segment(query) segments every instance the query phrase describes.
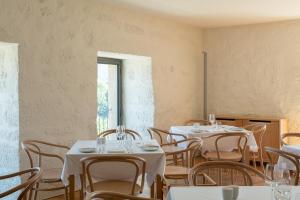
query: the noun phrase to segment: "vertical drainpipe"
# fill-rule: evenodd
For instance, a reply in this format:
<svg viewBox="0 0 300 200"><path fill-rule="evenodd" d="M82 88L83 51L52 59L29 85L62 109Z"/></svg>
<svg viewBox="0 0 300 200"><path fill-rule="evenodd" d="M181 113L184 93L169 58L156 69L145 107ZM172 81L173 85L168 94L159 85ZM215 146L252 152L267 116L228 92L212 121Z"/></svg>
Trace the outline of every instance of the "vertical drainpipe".
<svg viewBox="0 0 300 200"><path fill-rule="evenodd" d="M205 51L201 52L203 53L204 71L204 89L203 104L204 104L203 107L204 105L203 111L203 115L204 119L207 119L207 52Z"/></svg>

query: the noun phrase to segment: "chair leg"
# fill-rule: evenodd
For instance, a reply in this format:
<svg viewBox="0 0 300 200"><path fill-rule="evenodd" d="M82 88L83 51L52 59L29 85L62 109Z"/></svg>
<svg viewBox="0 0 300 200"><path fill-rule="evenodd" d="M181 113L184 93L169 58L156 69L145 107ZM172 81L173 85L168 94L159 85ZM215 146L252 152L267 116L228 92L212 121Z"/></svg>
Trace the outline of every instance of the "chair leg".
<svg viewBox="0 0 300 200"><path fill-rule="evenodd" d="M64 191L65 189L65 200L69 200L69 194L68 196L69 191L68 193L68 187L65 187Z"/></svg>
<svg viewBox="0 0 300 200"><path fill-rule="evenodd" d="M257 169L256 162L256 160L255 155L256 157L255 153L252 153L253 163L255 169Z"/></svg>
<svg viewBox="0 0 300 200"><path fill-rule="evenodd" d="M37 195L39 186L39 183L37 183L34 191L33 199L36 200L37 199Z"/></svg>

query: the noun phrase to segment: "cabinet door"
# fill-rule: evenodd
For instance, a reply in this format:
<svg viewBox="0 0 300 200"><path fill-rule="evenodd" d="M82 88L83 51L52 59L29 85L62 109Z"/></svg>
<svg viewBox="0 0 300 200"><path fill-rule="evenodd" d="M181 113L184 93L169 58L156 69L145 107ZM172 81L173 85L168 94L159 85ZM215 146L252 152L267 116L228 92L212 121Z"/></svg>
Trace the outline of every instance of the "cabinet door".
<svg viewBox="0 0 300 200"><path fill-rule="evenodd" d="M280 138L279 125L279 121L273 121L255 120L243 120L243 125L245 126L250 124L259 123L264 123L267 125L266 130L266 132L262 140L262 149L266 146L277 148L280 148ZM263 149L263 155L264 162L268 162L269 160L266 154ZM256 138L257 145L259 145L259 136L254 134L255 140Z"/></svg>
<svg viewBox="0 0 300 200"><path fill-rule="evenodd" d="M232 126L241 127L243 126L243 120L237 119L221 118L217 117L216 119L224 125L228 125Z"/></svg>

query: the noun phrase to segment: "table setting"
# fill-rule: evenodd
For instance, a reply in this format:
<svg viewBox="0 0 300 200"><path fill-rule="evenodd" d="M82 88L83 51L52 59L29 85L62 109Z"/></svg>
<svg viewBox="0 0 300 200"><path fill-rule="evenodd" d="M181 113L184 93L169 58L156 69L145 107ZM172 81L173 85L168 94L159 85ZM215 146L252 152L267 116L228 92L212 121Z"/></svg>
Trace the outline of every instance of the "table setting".
<svg viewBox="0 0 300 200"><path fill-rule="evenodd" d="M75 187L80 189L80 182L81 166L80 159L90 156L101 156L128 155L137 156L146 159L146 177L148 185L152 184L157 174L162 176L164 172L165 160L165 156L164 152L160 147L156 140L107 140L104 138L97 138L97 140L78 140L71 148L67 153L65 157L65 162L63 168L61 177L65 185L69 185L69 176L71 175L75 176Z"/></svg>

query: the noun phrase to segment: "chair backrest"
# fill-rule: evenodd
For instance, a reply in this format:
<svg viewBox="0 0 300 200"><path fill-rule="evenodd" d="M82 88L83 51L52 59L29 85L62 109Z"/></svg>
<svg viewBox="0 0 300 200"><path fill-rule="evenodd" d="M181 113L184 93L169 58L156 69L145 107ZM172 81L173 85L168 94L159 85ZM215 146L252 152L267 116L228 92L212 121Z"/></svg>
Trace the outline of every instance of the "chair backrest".
<svg viewBox="0 0 300 200"><path fill-rule="evenodd" d="M191 119L186 121L185 120L184 125L189 126L193 125L193 124L197 123L201 125L210 125L210 122L208 120L200 119Z"/></svg>
<svg viewBox="0 0 300 200"><path fill-rule="evenodd" d="M180 139L187 139L187 137L186 136L181 134L171 133L168 131L151 127L153 128L148 128L147 130L151 139L156 139L160 145L168 144L174 142L174 137L180 137Z"/></svg>
<svg viewBox="0 0 300 200"><path fill-rule="evenodd" d="M28 200L32 199L32 189L39 180L40 180L42 173L40 169L41 168L31 168L26 170L10 174L2 176L0 176L0 181L2 181L6 179L15 178L13 177L23 176L27 175L26 181L4 192L0 193L0 199L1 199L10 195L18 191L20 191L20 193L17 199L18 200Z"/></svg>
<svg viewBox="0 0 300 200"><path fill-rule="evenodd" d="M129 136L131 136L134 140L138 139L140 140L142 139L141 135L137 132L133 130L129 129L125 129L125 133ZM116 129L110 129L105 131L104 131L99 134L99 137L106 137L116 133Z"/></svg>
<svg viewBox="0 0 300 200"><path fill-rule="evenodd" d="M174 146L183 146L177 150L176 150L168 152L165 152L166 156L172 156L174 160L173 164L177 165L183 165L181 166L190 168L193 167L195 163L195 159L197 155L200 151L203 143L202 139L198 138L189 138L187 139L178 141L168 144L161 146L163 147L176 145Z"/></svg>
<svg viewBox="0 0 300 200"><path fill-rule="evenodd" d="M232 147L240 153L241 153L243 161L245 157L245 153L247 142L247 133L243 132L225 132L227 133L222 133L214 134L210 136L206 137L203 137L203 139L211 138L215 138L215 149L217 153L218 159L218 160L222 160L220 153L222 150L221 146L224 140L231 140L235 142L235 144L233 143Z"/></svg>
<svg viewBox="0 0 300 200"><path fill-rule="evenodd" d="M251 131L254 135L256 139L256 144L257 142L259 149L258 147L259 158L262 164L263 162L263 139L265 135L267 126L265 123L252 123L254 124L250 124L243 127L245 129ZM263 166L262 167L263 169Z"/></svg>
<svg viewBox="0 0 300 200"><path fill-rule="evenodd" d="M203 162L194 166L191 170L190 175L191 180L191 184L196 185L205 185L207 180L206 181L205 176L209 177L211 183L212 181L214 185L222 186L229 185L252 186L257 180L258 177L262 181L258 183L264 183L267 178L264 174L252 167L243 163L238 162L226 161L206 161L208 162ZM208 185L212 185L209 182Z"/></svg>
<svg viewBox="0 0 300 200"><path fill-rule="evenodd" d="M47 142L36 140L26 140L21 143L22 148L24 149L29 159L31 168L32 167L42 167L42 158L45 157L51 158L55 158L59 160L63 163L64 163L64 161L63 157L57 154L51 153L49 153L49 147L52 148L57 148L67 150L69 150L69 147L62 145L55 144ZM37 164L35 166L34 162L35 160L34 158L38 159L37 160ZM46 147L46 151L45 149Z"/></svg>
<svg viewBox="0 0 300 200"><path fill-rule="evenodd" d="M155 200L155 199L140 197L129 195L119 193L111 192L99 192L94 194L88 199L91 200L123 200Z"/></svg>
<svg viewBox="0 0 300 200"><path fill-rule="evenodd" d="M286 134L282 134L281 137L281 144L283 145L287 145L291 142L289 141L288 142L286 141L284 140L291 140L289 139L295 138L299 139L297 140L297 144L299 144L300 142L299 143L300 139L300 133L284 133Z"/></svg>
<svg viewBox="0 0 300 200"><path fill-rule="evenodd" d="M274 163L273 164L277 161L279 157L282 157L290 161L293 165L295 167L293 180L291 183L291 184L296 185L298 185L299 177L299 166L300 156L296 155L292 153L288 152L278 149L270 147L264 147L265 150L269 159L270 163Z"/></svg>
<svg viewBox="0 0 300 200"><path fill-rule="evenodd" d="M145 177L146 161L140 157L132 156L93 156L91 157L84 158L80 160L82 167L83 173L82 184L82 188L83 192L87 191L86 189L88 185L91 191L88 192L94 192L94 181L119 180L124 180L132 182L132 187L130 192L133 196L134 194L138 176L141 175L141 193L144 186Z"/></svg>

